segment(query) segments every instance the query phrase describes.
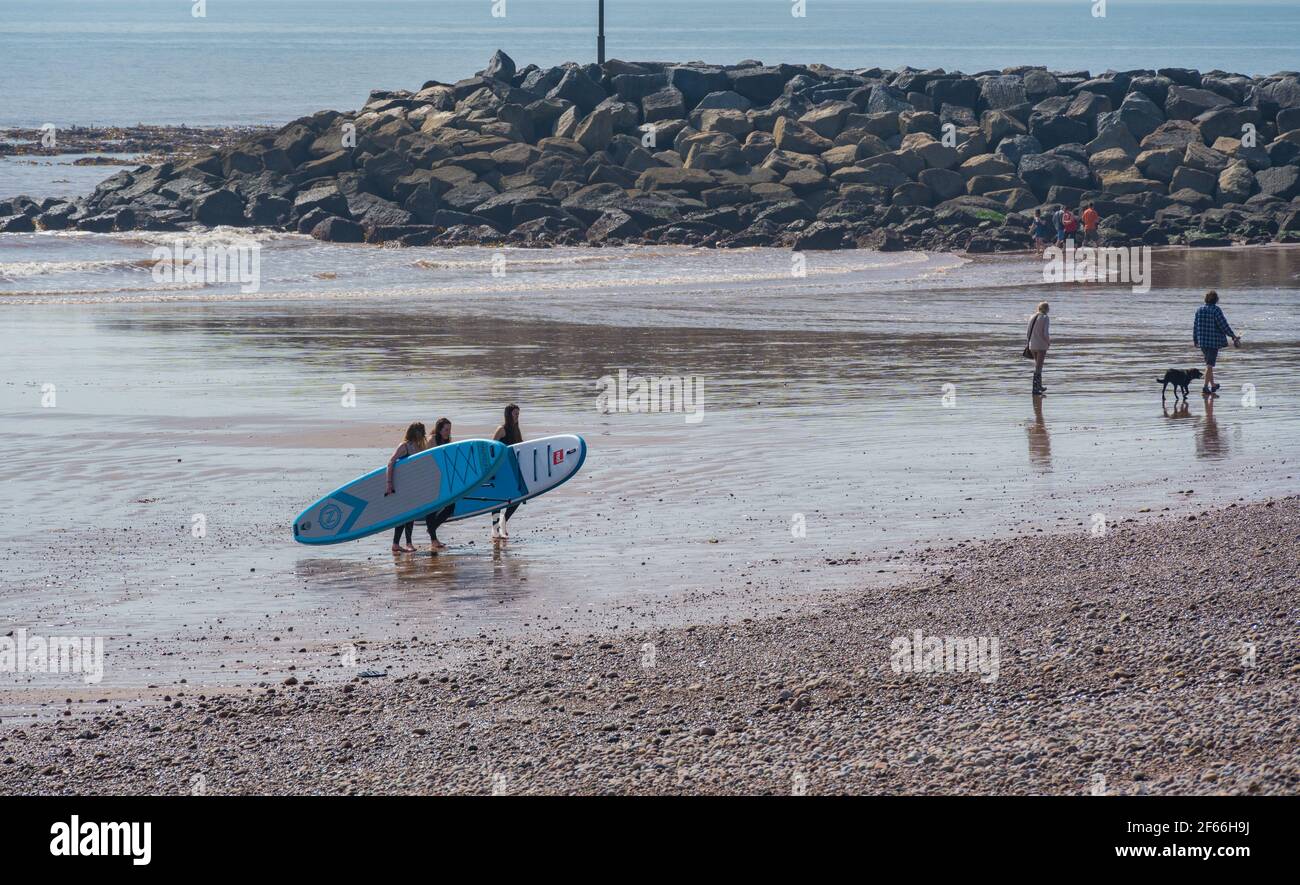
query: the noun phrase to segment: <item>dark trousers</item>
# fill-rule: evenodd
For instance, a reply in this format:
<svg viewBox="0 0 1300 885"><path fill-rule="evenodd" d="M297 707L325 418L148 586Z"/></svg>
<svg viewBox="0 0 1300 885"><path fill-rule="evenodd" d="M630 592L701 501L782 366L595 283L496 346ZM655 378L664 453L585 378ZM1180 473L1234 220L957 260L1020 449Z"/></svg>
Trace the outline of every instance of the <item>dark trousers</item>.
<svg viewBox="0 0 1300 885"><path fill-rule="evenodd" d="M408 546L411 545L414 521L396 526L394 530L393 545L400 545L403 534L405 535L405 541Z"/></svg>
<svg viewBox="0 0 1300 885"><path fill-rule="evenodd" d="M508 506L505 511L505 521L508 522L516 511L520 505L517 503ZM492 512L492 520L495 525L499 520L498 515L501 511L497 510Z"/></svg>
<svg viewBox="0 0 1300 885"><path fill-rule="evenodd" d="M429 514L426 518L426 526L431 540L437 541L437 529L450 518L454 511L454 504L447 506L438 512Z"/></svg>

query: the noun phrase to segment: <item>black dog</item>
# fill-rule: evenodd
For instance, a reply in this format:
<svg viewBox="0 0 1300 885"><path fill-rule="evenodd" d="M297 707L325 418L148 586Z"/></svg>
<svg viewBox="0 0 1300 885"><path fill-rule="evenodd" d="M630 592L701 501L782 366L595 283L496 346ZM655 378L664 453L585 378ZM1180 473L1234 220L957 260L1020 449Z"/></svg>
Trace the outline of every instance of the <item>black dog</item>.
<svg viewBox="0 0 1300 885"><path fill-rule="evenodd" d="M1188 396L1188 388L1191 381L1202 377L1202 372L1198 369L1181 370L1175 369L1168 369L1163 378L1157 379L1157 382L1162 384L1162 402L1165 398L1168 386L1172 384L1175 388L1176 399L1180 388L1185 401Z"/></svg>

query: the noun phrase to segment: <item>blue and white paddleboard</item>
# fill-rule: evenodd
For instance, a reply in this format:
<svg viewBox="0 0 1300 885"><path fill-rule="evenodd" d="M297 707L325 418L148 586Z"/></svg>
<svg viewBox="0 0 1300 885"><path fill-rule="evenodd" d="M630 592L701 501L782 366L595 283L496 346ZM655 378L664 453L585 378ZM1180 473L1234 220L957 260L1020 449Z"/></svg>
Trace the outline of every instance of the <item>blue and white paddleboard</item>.
<svg viewBox="0 0 1300 885"><path fill-rule="evenodd" d="M505 462L499 470L457 501L450 522L482 514L536 497L558 487L578 472L586 457L586 443L580 436L570 434L545 437L509 446Z"/></svg>
<svg viewBox="0 0 1300 885"><path fill-rule="evenodd" d="M467 440L429 449L398 461L394 468L394 494L385 496L387 466L371 471L318 500L299 515L293 525L294 539L303 544L333 544L364 537L421 517L456 501L491 478L506 462L509 448L502 443L489 440Z"/></svg>

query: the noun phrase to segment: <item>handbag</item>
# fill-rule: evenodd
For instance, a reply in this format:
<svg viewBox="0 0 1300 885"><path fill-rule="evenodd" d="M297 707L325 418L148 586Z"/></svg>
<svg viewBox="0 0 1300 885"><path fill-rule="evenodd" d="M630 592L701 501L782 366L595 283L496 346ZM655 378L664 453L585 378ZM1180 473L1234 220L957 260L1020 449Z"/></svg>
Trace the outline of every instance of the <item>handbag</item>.
<svg viewBox="0 0 1300 885"><path fill-rule="evenodd" d="M1041 314L1036 314L1031 322L1029 330L1027 334L1027 343L1022 353L1022 356L1027 359L1034 359L1033 353L1028 345L1028 341L1032 339L1033 330L1037 320Z"/></svg>

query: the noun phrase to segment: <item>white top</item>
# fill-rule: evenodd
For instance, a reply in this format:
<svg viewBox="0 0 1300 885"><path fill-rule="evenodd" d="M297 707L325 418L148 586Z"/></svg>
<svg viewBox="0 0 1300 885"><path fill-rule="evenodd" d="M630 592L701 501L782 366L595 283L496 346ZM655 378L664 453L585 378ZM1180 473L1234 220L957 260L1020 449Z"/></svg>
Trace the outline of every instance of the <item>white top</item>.
<svg viewBox="0 0 1300 885"><path fill-rule="evenodd" d="M1050 332L1050 321L1047 314L1036 314L1030 321L1032 330L1029 334L1028 348L1032 351L1045 351L1049 348Z"/></svg>

